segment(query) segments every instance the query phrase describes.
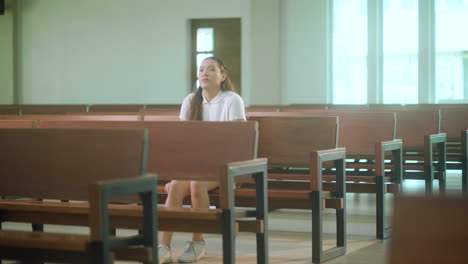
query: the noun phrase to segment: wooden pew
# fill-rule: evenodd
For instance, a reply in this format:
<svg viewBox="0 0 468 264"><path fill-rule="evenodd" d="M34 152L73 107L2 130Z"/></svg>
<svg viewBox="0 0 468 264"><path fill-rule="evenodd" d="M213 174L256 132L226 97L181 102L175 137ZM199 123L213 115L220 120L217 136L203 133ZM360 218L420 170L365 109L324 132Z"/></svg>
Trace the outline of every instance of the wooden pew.
<svg viewBox="0 0 468 264"><path fill-rule="evenodd" d="M468 107L445 107L440 109L441 120L440 121L440 131L447 134L447 169L455 169L462 170L462 190L464 194L468 194L468 164L467 160L468 154L468 149L467 145L468 137Z"/></svg>
<svg viewBox="0 0 468 264"><path fill-rule="evenodd" d="M268 158L269 173L268 188L268 203L270 208L306 209L312 211L312 262L319 263L346 254L346 234L345 191L344 177L345 149L336 149L337 123L337 117L252 117L248 119L259 122L259 156ZM337 238L335 247L328 250L323 250L322 226L322 208L336 208ZM333 162L337 168L337 187L334 195L322 191L322 167L324 162ZM236 205L243 207L252 206L252 196L254 192L249 184L243 183L236 191ZM272 168L282 168L284 167L297 167L304 168L302 175L279 175L272 172Z"/></svg>
<svg viewBox="0 0 468 264"><path fill-rule="evenodd" d="M179 116L177 115L157 115L147 114L145 113L142 118L143 121L179 121Z"/></svg>
<svg viewBox="0 0 468 264"><path fill-rule="evenodd" d="M144 104L90 104L88 110L90 112L138 112L146 107Z"/></svg>
<svg viewBox="0 0 468 264"><path fill-rule="evenodd" d="M426 179L426 190L428 194L432 193L434 177L439 180L440 189L442 193L445 191L446 157L445 151L446 147L446 139L444 133L439 133L439 110L435 106L426 109L412 110L418 108L412 108L406 109L405 106L391 105L382 105L378 107L374 105L375 108L371 110L364 108L352 108L352 112L357 113L368 113L364 115L375 115L371 112L388 113L396 113L396 138L403 139L404 153L403 159L404 167L404 178L411 179ZM296 112L305 115L344 115L349 115L352 113L331 109L327 110L309 109L287 109L286 112ZM351 142L350 140L340 139L342 143L346 141ZM380 116L386 114L376 114Z"/></svg>
<svg viewBox="0 0 468 264"><path fill-rule="evenodd" d="M167 109L180 110L181 106L181 104L146 104L145 107L146 110L157 109Z"/></svg>
<svg viewBox="0 0 468 264"><path fill-rule="evenodd" d="M148 171L156 173L161 181L168 181L174 179L220 181L218 209L209 210L186 208L159 208L159 230L170 231L215 233L223 235L223 263L234 263L235 251L234 239L236 231L247 232L253 232L257 234L257 263L268 263L268 232L266 188L266 159L255 159L257 151L257 124L253 122L231 122L163 121L51 121L45 120L40 122L39 126L43 128L112 128L139 127L149 129ZM255 201L255 213L234 210L234 180L246 174L252 174L255 184L256 195L253 196ZM136 229L137 225L127 220L116 220L114 227ZM201 137L196 135L211 135Z"/></svg>
<svg viewBox="0 0 468 264"><path fill-rule="evenodd" d="M280 107L282 107L282 105L252 105L245 108L246 113L247 112L279 112Z"/></svg>
<svg viewBox="0 0 468 264"><path fill-rule="evenodd" d="M43 105L21 105L21 114L24 115L40 114L55 115L61 115L66 114L72 112L87 112L88 110L88 105L49 105L45 104Z"/></svg>
<svg viewBox="0 0 468 264"><path fill-rule="evenodd" d="M94 115L98 116L103 115L113 115L117 116L132 115L140 115L141 113L141 111L94 111L92 112L78 112L68 113L68 115Z"/></svg>
<svg viewBox="0 0 468 264"><path fill-rule="evenodd" d="M328 111L327 115L333 115L337 114L340 118L340 127L339 146L346 147L347 151L347 159L352 159L352 161L347 160L347 181L354 181L346 185L348 192L365 193L376 193L376 235L378 239L385 239L391 236L391 227L387 223L385 213L385 194L390 193L398 193L401 187L402 179L402 159L403 145L402 140L395 137L396 125L395 114L386 112L373 113L365 112L343 112L339 111L335 112ZM385 160L390 160L389 164L385 164Z"/></svg>
<svg viewBox="0 0 468 264"><path fill-rule="evenodd" d="M0 105L0 115L20 115L21 113L21 106L19 105Z"/></svg>
<svg viewBox="0 0 468 264"><path fill-rule="evenodd" d="M32 128L35 126L35 122L32 120L0 120L0 129L5 128ZM0 226L1 228L1 224L0 222Z"/></svg>
<svg viewBox="0 0 468 264"><path fill-rule="evenodd" d="M97 115L93 114L69 114L65 115L19 115L21 116L13 115L0 115L0 120L32 120L36 122L40 120L77 120L75 121L83 120L106 121L136 121L142 118L140 114L128 115L127 114L123 115L101 114Z"/></svg>
<svg viewBox="0 0 468 264"><path fill-rule="evenodd" d="M393 221L394 232L390 246L389 255L389 263L394 264L452 263L457 264L468 263L468 254L466 254L466 247L468 244L468 197L452 197L448 196L444 197L415 197L408 196L404 197L396 197L395 202L394 220Z"/></svg>
<svg viewBox="0 0 468 264"><path fill-rule="evenodd" d="M156 259L146 263L157 263L157 229L156 190L157 178L153 176L140 176L146 169L147 130L141 129L109 129L105 130L89 129L0 129L0 173L2 180L0 187L0 195L12 198L23 198L19 200L0 200L0 222L8 221L36 223L48 223L47 218L53 219L52 223L59 223L66 220L81 221L91 228L91 235L86 235L40 232L30 232L14 230L0 230L0 254L2 258L29 261L44 261L82 263L111 263L113 257L110 250L137 246ZM109 201L122 201L113 197L139 193L142 199L145 221L142 228L144 234L127 237L109 237L109 217L107 205ZM79 203L47 202L24 200L26 198L83 201ZM123 200L141 201L136 195Z"/></svg>
<svg viewBox="0 0 468 264"><path fill-rule="evenodd" d="M291 104L289 105L280 107L280 112L286 111L289 109L328 109L330 104Z"/></svg>
<svg viewBox="0 0 468 264"><path fill-rule="evenodd" d="M141 114L146 115L158 115L163 116L161 115L170 116L176 116L178 117L180 113L180 109L162 108L154 108L150 109L147 109L140 111Z"/></svg>
<svg viewBox="0 0 468 264"><path fill-rule="evenodd" d="M346 163L346 170L347 192L364 193L375 193L377 198L376 207L376 230L377 238L382 239L389 237L392 231L385 222L385 206L384 199L386 193L395 193L399 191L401 185L402 167L402 141L395 138L395 131L396 121L394 113L345 112L336 110L328 110L310 109L306 111L270 113L248 113L249 118L264 116L302 117L313 116L339 116L339 133L337 146L346 148L346 155L348 160ZM333 168L329 166L325 166L324 176L321 178L325 181L323 184L325 190L334 190L335 182L335 178ZM385 164L385 160L390 160L390 164ZM292 173L290 170L285 173Z"/></svg>
<svg viewBox="0 0 468 264"><path fill-rule="evenodd" d="M396 133L396 137L403 140L403 144L404 152L403 156L404 164L404 179L424 179L426 183L426 192L429 196L433 191L433 182L435 177L439 182L439 193L445 193L446 178L446 137L445 133L439 133L439 110L434 110L429 109L425 110L401 110L395 111L397 120ZM434 152L434 146L436 147Z"/></svg>
<svg viewBox="0 0 468 264"><path fill-rule="evenodd" d="M30 120L1 120L0 118L0 128L33 128L34 126L34 121Z"/></svg>

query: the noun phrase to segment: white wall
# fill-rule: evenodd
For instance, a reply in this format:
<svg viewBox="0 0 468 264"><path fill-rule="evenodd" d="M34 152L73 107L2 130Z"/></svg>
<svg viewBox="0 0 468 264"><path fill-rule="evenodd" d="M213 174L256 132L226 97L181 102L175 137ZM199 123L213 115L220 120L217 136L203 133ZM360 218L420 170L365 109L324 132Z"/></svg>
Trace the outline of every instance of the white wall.
<svg viewBox="0 0 468 264"><path fill-rule="evenodd" d="M281 104L280 75L280 61L279 57L280 49L280 0L252 0L251 19L251 88L252 93L251 100L254 104L261 104L265 105L272 104Z"/></svg>
<svg viewBox="0 0 468 264"><path fill-rule="evenodd" d="M13 26L14 24L12 8L12 1L6 1L5 4L6 10L4 15L0 15L0 104L14 104L14 73L13 69L14 65L13 56Z"/></svg>
<svg viewBox="0 0 468 264"><path fill-rule="evenodd" d="M281 26L280 30L281 34L281 50L280 54L281 68L281 104L304 103L327 103L327 97L326 89L327 85L327 61L326 8L326 0L281 0Z"/></svg>
<svg viewBox="0 0 468 264"><path fill-rule="evenodd" d="M159 1L147 0L99 0L62 1L50 0L29 0L21 2L20 22L21 46L20 68L22 81L20 87L22 103L180 103L182 99L189 91L189 34L188 19L206 17L244 17L245 1L239 0L200 0L196 1L184 0Z"/></svg>
<svg viewBox="0 0 468 264"><path fill-rule="evenodd" d="M127 0L60 0L21 0L18 5L18 53L17 62L19 66L17 88L19 95L19 103L49 104L86 103L163 103L170 104L179 103L190 90L189 66L189 19L204 18L240 17L242 21L242 95L247 105L254 104L302 103L325 102L324 46L324 8L326 0Z"/></svg>

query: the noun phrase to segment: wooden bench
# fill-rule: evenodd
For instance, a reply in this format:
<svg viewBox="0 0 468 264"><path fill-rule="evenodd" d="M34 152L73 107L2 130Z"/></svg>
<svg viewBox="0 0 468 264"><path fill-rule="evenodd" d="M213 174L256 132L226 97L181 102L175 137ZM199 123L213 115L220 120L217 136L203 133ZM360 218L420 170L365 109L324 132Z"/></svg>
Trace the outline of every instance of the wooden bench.
<svg viewBox="0 0 468 264"><path fill-rule="evenodd" d="M88 110L90 112L137 112L147 107L143 104L90 104Z"/></svg>
<svg viewBox="0 0 468 264"><path fill-rule="evenodd" d="M445 107L440 109L441 120L440 121L440 131L446 133L447 137L447 169L455 169L462 170L462 190L464 194L468 194L468 164L467 160L468 154L468 149L467 145L468 137L468 107Z"/></svg>
<svg viewBox="0 0 468 264"><path fill-rule="evenodd" d="M157 115L147 114L145 113L142 118L145 121L178 121L180 120L178 115Z"/></svg>
<svg viewBox="0 0 468 264"><path fill-rule="evenodd" d="M181 108L181 104L146 104L145 107L145 109L151 110L152 109L170 109L179 110Z"/></svg>
<svg viewBox="0 0 468 264"><path fill-rule="evenodd" d="M246 107L245 110L247 112L279 112L281 105L253 105Z"/></svg>
<svg viewBox="0 0 468 264"><path fill-rule="evenodd" d="M88 111L88 105L53 105L46 104L42 105L21 105L21 115L44 114L51 115L55 115L59 114L61 115L66 114L72 112L84 112Z"/></svg>
<svg viewBox="0 0 468 264"><path fill-rule="evenodd" d="M340 118L340 125L338 146L346 147L347 153L347 163L346 180L348 181L347 188L347 192L364 193L376 193L376 235L378 239L384 239L390 237L391 233L391 227L387 223L385 213L385 194L390 193L398 193L400 189L402 181L402 158L403 146L402 139L395 139L396 125L395 113L381 112L376 113L366 112L328 111L320 114L325 115L338 115ZM324 177L325 180L329 179L333 181L333 177ZM333 174L333 171L328 170L327 174Z"/></svg>
<svg viewBox="0 0 468 264"><path fill-rule="evenodd" d="M220 181L218 209L209 210L185 208L159 208L159 230L170 231L214 233L223 234L223 263L234 263L234 254L235 250L234 239L236 232L253 232L257 234L257 263L268 263L268 232L266 188L266 159L255 159L257 151L257 124L253 122L225 122L167 121L50 121L42 120L38 127L47 128L112 128L139 127L149 129L148 172L156 173L161 181L168 181L174 179L199 180L211 180ZM255 212L234 210L234 179L247 174L252 174L257 191L254 197L255 203ZM122 220L112 227L134 229L139 227L129 221ZM201 137L197 135L211 135Z"/></svg>
<svg viewBox="0 0 468 264"><path fill-rule="evenodd" d="M371 110L364 108L353 108L351 112L344 112L340 110L295 109L289 109L288 112L296 112L314 115L339 115L344 118L344 115L350 115L352 112L370 116L375 115L385 116L395 112L396 116L396 122L394 126L397 138L403 141L404 154L403 157L403 170L404 178L409 179L426 179L426 190L428 194L432 193L434 177L439 180L440 189L443 194L445 188L446 158L445 149L446 141L444 133L439 133L439 110L435 107L424 109L415 110L413 108L407 109L402 106L398 107L395 105L378 106ZM347 146L350 141L344 138L339 141ZM388 125L387 126L387 131L391 131ZM392 125L391 121L386 123Z"/></svg>
<svg viewBox="0 0 468 264"><path fill-rule="evenodd" d="M268 200L269 208L276 209L284 208L291 209L304 209L312 211L312 262L319 263L346 254L346 234L345 191L344 176L345 149L336 149L337 123L337 117L249 117L250 120L259 122L259 156L268 158L269 173L268 178ZM331 208L336 209L337 230L335 247L325 250L323 249L322 222L323 216L321 210L325 208ZM337 168L337 186L334 195L322 191L322 167L325 162L333 162ZM255 192L248 183L243 183L236 191L236 205L243 207L252 206L252 197ZM292 167L301 168L306 175L288 174L279 175L273 168L286 168Z"/></svg>
<svg viewBox="0 0 468 264"><path fill-rule="evenodd" d="M347 158L346 167L346 188L347 192L361 193L375 193L377 198L376 201L376 232L377 238L382 239L389 237L392 231L385 222L385 193L398 193L401 185L402 169L402 141L395 138L396 119L394 113L345 112L338 110L331 110L309 109L307 111L270 113L248 113L250 118L264 116L302 117L321 116L339 116L339 135L337 141L337 146L346 148L346 154ZM323 184L325 190L334 190L335 172L333 166L325 166L324 176L321 178L325 181ZM387 159L391 163L385 163Z"/></svg>
<svg viewBox="0 0 468 264"><path fill-rule="evenodd" d="M468 254L466 254L466 247L468 244L468 197L452 197L448 196L428 197L402 196L395 199L395 207L393 224L394 232L389 250L389 263L394 264L437 263L468 263Z"/></svg>
<svg viewBox="0 0 468 264"><path fill-rule="evenodd" d="M157 178L153 176L140 176L146 169L147 130L142 129L108 130L84 129L0 129L0 158L1 162L0 173L2 180L0 187L0 195L11 199L0 201L0 222L8 221L32 223L49 223L48 219L52 219L52 223L60 223L69 219L82 222L91 227L91 235L84 235L41 232L32 232L13 230L0 230L0 254L2 258L29 261L45 261L81 263L111 263L112 258L111 250L140 246L138 250L143 250L157 259L157 229L156 190ZM142 235L126 237L109 237L109 215L107 205L109 201L119 201L123 199L114 197L128 194L140 194L141 200L133 195L122 201L142 202L145 221L142 227ZM29 200L28 199L46 199L83 201L78 203L48 202Z"/></svg>
<svg viewBox="0 0 468 264"><path fill-rule="evenodd" d="M0 115L20 115L21 113L21 106L19 105L0 105Z"/></svg>
<svg viewBox="0 0 468 264"><path fill-rule="evenodd" d="M33 128L34 126L34 121L30 120L1 120L0 118L0 128Z"/></svg>
<svg viewBox="0 0 468 264"><path fill-rule="evenodd" d="M428 109L426 110L405 110L395 111L397 120L396 133L396 137L403 140L403 144L404 152L403 156L404 168L404 179L425 179L426 192L429 196L433 191L433 182L435 177L439 182L439 192L443 194L445 192L446 178L446 137L445 133L439 133L439 110Z"/></svg>
<svg viewBox="0 0 468 264"><path fill-rule="evenodd" d="M14 115L0 115L0 120L32 120L35 124L41 120L75 120L77 121L82 120L105 121L135 121L143 119L140 114L130 115L124 114L126 115L115 115L103 114L99 115L91 114L68 114L66 115L18 115L20 116Z"/></svg>

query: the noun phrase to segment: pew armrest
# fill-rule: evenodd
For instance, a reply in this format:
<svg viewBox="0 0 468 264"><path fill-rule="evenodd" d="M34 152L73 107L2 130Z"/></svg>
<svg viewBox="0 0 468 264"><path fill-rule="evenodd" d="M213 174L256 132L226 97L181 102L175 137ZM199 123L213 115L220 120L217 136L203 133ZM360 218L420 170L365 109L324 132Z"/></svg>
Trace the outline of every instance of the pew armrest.
<svg viewBox="0 0 468 264"><path fill-rule="evenodd" d="M233 209L235 205L234 204L235 199L234 194L235 178L251 174L255 181L256 195L256 203L257 219L264 219L264 214L267 210L268 206L267 201L267 158L259 158L245 161L227 163L222 170L222 175L220 187L220 209Z"/></svg>
<svg viewBox="0 0 468 264"><path fill-rule="evenodd" d="M391 151L391 155L392 157L391 162L393 166L393 182L397 183L401 183L402 176L403 170L402 172L403 166L403 157L402 159L403 151L403 143L401 139L394 139L394 140L378 142L375 145L375 170L376 176L381 177L385 177L385 160L386 154L384 153Z"/></svg>
<svg viewBox="0 0 468 264"><path fill-rule="evenodd" d="M311 178L310 187L311 191L322 191L322 171L323 163L327 161L334 161L336 169L337 192L345 192L345 176L346 148L336 148L334 149L323 150L315 151L311 152L310 163L310 170Z"/></svg>
<svg viewBox="0 0 468 264"><path fill-rule="evenodd" d="M433 151L434 144L437 144L437 149L439 169L441 172L446 170L445 166L446 162L446 144L447 142L446 133L437 133L439 134L424 135L424 163L426 167L432 166L433 162L434 149Z"/></svg>
<svg viewBox="0 0 468 264"><path fill-rule="evenodd" d="M105 249L126 248L133 245L142 245L157 248L157 183L157 176L148 174L138 177L134 177L126 179L103 181L98 182L90 185L89 190L90 200L90 215L89 213L91 232L91 240L98 243L101 248ZM110 226L109 223L109 212L108 203L112 197L130 195L138 193L142 200L144 220L143 227L143 234L134 236L110 240L109 235ZM152 251L157 254L155 250Z"/></svg>

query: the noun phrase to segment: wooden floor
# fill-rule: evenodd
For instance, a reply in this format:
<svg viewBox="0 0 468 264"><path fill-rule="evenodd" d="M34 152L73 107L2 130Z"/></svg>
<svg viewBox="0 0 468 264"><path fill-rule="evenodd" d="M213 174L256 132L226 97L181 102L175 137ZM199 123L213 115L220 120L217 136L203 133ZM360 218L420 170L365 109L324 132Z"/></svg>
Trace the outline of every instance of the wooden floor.
<svg viewBox="0 0 468 264"><path fill-rule="evenodd" d="M391 239L380 241L375 239L375 196L368 194L347 194L348 238L347 242L348 250L346 255L326 262L328 264L385 264L387 259L387 252ZM270 263L283 263L300 264L311 263L311 217L310 212L298 210L280 210L269 213L270 226L269 241ZM236 259L237 263L247 264L256 263L255 250L255 235L240 233L237 238ZM221 237L217 235L206 235L207 253L206 257L197 263L203 264L222 263ZM461 171L449 171L447 178L447 195L461 195ZM332 247L334 243L334 216L332 210L327 210L325 214L324 231L326 240L325 248ZM172 244L173 252L173 258L176 259L181 254L186 240L190 240L191 235L184 233L176 233ZM403 187L406 193L419 194L424 190L424 181L405 180ZM28 225L5 223L4 229L29 229ZM85 233L88 229L75 227L66 227L67 232ZM51 226L46 226L46 230L62 232L65 228L61 226ZM392 195L387 195L386 200L389 209L387 213L391 216ZM134 231L119 230L118 234L128 234ZM119 264L129 264L134 262L121 262ZM4 261L3 264L12 263Z"/></svg>

